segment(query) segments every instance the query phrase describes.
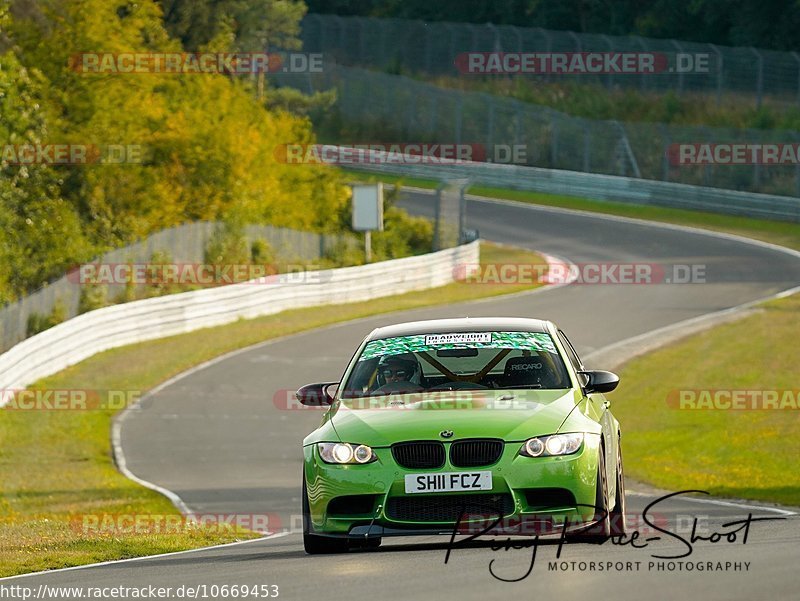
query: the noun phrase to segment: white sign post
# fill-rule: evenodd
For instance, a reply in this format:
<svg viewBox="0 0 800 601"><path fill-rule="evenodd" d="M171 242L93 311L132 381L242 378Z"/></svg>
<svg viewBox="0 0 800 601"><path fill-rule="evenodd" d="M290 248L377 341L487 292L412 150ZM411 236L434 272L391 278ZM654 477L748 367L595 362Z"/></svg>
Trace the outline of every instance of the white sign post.
<svg viewBox="0 0 800 601"><path fill-rule="evenodd" d="M365 257L368 264L372 259L371 246L371 231L383 231L384 227L383 220L383 187L381 182L376 184L352 184L352 227L354 231L363 231L365 235Z"/></svg>

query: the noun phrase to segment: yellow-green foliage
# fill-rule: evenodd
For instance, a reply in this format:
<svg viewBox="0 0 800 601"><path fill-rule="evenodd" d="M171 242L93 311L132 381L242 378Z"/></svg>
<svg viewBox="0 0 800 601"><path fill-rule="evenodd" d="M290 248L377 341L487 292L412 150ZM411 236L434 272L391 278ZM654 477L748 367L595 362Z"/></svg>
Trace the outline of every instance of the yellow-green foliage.
<svg viewBox="0 0 800 601"><path fill-rule="evenodd" d="M286 165L275 159L275 148L280 144L314 142L309 121L266 107L256 99L250 80L211 74L85 74L70 67L70 57L87 52L156 52L181 51L180 42L170 39L163 28L160 5L154 0L141 0L135 3L101 0L68 0L31 3L23 16L2 15L2 28L12 43L0 47L0 89L12 102L0 104L0 144L15 132L14 144L55 142L104 146L110 144L138 145L143 151L141 163L35 167L36 178L28 177L21 166L0 164L0 224L6 233L24 226L39 231L39 239L4 233L0 239L0 260L7 254L23 265L25 253L35 253L36 269L19 277L0 276L0 301L13 298L61 273L72 263L181 222L234 217L239 220L307 230L325 231L348 197L335 172L324 167ZM47 208L31 217L24 201L11 202L15 198L35 198ZM224 36L208 43L217 51L225 48Z"/></svg>

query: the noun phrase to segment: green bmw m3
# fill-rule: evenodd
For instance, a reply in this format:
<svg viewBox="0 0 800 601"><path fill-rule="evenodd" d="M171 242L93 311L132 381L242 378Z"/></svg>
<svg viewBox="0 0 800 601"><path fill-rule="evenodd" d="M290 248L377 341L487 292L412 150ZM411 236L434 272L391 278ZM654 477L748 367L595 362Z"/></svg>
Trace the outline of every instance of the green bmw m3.
<svg viewBox="0 0 800 601"><path fill-rule="evenodd" d="M296 392L303 405L330 405L319 428L304 439L302 506L305 550L310 554L340 552L353 548L378 547L383 537L440 534L560 534L572 540L597 542L625 532L625 500L619 425L604 394L615 389L620 379L611 372L586 369L565 334L549 321L514 318L467 318L412 322L376 329L363 340L339 383L308 384Z"/></svg>

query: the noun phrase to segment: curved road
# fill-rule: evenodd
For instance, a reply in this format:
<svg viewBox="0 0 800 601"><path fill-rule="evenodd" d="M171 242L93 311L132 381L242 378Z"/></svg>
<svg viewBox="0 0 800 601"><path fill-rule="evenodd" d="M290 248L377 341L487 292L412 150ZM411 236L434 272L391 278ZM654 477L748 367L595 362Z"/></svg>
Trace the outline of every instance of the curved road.
<svg viewBox="0 0 800 601"><path fill-rule="evenodd" d="M582 355L666 325L756 300L800 283L800 258L772 249L673 228L629 222L596 215L473 199L468 202L468 227L478 228L484 239L517 245L564 257L574 262L643 262L705 265L706 284L611 285L574 285L487 301L378 316L264 343L198 369L161 389L122 421L120 433L128 468L139 477L176 492L194 513L270 514L273 526L294 528L289 534L237 545L142 560L6 580L1 584L111 586L118 585L279 584L282 599L484 599L501 594L574 597L612 595L623 599L693 597L712 599L797 597L796 563L800 555L800 522L793 512L676 498L662 502L650 511L656 522L688 538L692 518L697 515L700 535L733 529L722 524L753 516L784 519L752 524L746 544L697 542L692 556L682 561L701 561L703 570L682 571L650 555L678 555L687 547L676 538L664 535L645 549L617 546L572 545L563 549L561 561L622 562L598 571L587 564L559 564L557 571L547 569L557 550L551 544L539 549L533 575L517 583L500 582L488 572L491 559L496 575L509 579L521 577L530 565L531 549L498 551L479 546L455 550L445 566L442 539L387 539L377 552L311 557L304 555L298 523L302 437L319 423L319 410L284 411L273 404L274 393L315 380L337 380L358 341L374 327L405 320L458 316L509 315L552 319L565 329ZM657 534L640 520L643 509L658 496L644 490L629 493L629 510L645 535ZM403 204L420 214L431 213L431 196L416 191L406 195Z"/></svg>

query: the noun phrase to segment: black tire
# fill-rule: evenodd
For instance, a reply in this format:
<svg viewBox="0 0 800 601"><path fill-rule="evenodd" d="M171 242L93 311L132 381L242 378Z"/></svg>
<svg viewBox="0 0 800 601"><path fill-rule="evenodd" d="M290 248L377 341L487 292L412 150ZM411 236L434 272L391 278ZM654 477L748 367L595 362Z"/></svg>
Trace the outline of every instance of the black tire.
<svg viewBox="0 0 800 601"><path fill-rule="evenodd" d="M621 450L621 444L618 438L617 449L617 468L615 504L614 508L610 513L610 530L611 536L622 536L627 534L626 517L626 500L623 464Z"/></svg>
<svg viewBox="0 0 800 601"><path fill-rule="evenodd" d="M598 458L598 467L596 493L595 507L596 515L603 515L604 517L593 524L573 534L568 534L565 538L570 542L581 542L599 544L604 542L610 538L611 534L610 518L608 510L608 491L607 480L605 474L605 457L603 448L601 447Z"/></svg>
<svg viewBox="0 0 800 601"><path fill-rule="evenodd" d="M303 471L302 496L303 538L305 552L309 554L321 554L342 553L348 551L348 543L347 539L321 536L315 535L310 533L311 521L306 482L305 476Z"/></svg>

